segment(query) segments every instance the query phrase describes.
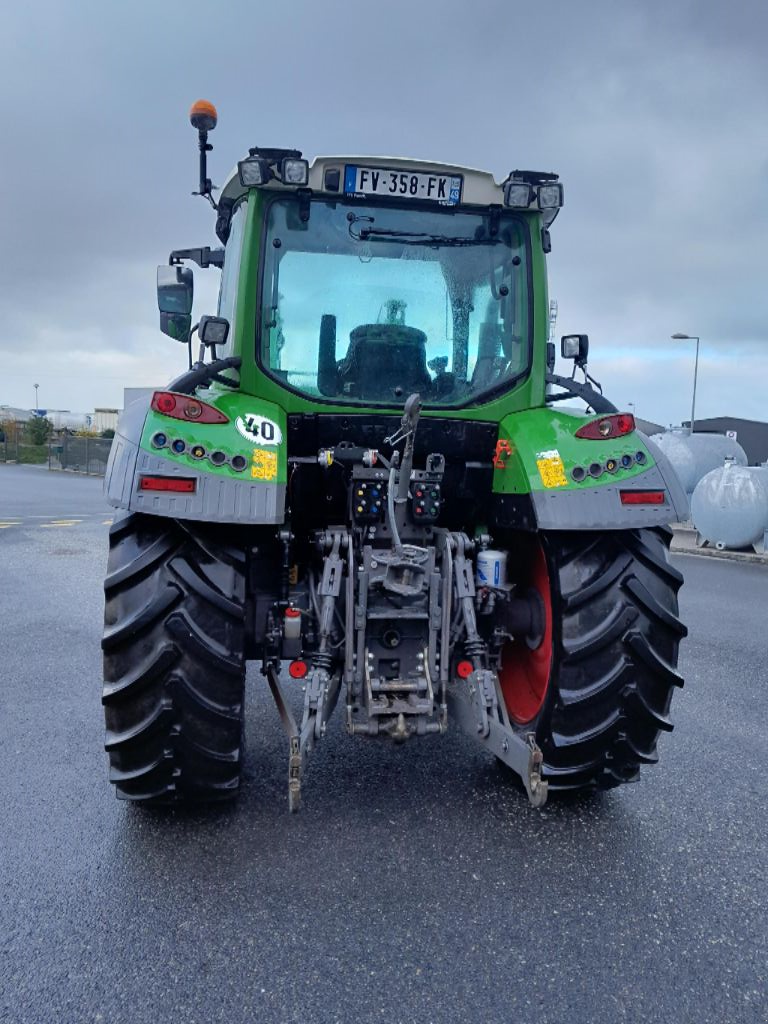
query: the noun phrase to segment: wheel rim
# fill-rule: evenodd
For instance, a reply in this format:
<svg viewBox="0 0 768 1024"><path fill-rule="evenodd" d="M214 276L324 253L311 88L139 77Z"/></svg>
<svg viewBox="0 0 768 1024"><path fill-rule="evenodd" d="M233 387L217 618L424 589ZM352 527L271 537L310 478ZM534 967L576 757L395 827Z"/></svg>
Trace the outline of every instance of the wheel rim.
<svg viewBox="0 0 768 1024"><path fill-rule="evenodd" d="M543 640L536 649L529 648L524 640L507 642L502 649L501 665L498 675L508 714L515 723L524 724L531 722L541 711L547 695L552 663L552 608L550 584L545 555L540 543L536 543L532 553L528 573L523 582L538 592L543 602L545 619Z"/></svg>

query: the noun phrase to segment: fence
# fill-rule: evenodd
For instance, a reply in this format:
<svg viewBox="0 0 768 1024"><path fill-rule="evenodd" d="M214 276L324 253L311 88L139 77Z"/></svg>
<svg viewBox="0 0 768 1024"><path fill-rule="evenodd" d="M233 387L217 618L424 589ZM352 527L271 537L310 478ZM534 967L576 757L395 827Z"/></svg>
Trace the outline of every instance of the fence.
<svg viewBox="0 0 768 1024"><path fill-rule="evenodd" d="M24 440L22 431L16 431L14 436L10 436L10 432L6 431L4 439L0 443L0 460L17 463L45 465L52 470L65 470L82 472L86 474L104 476L112 439L83 436L73 436L65 435L58 439L53 439L43 444L32 444Z"/></svg>

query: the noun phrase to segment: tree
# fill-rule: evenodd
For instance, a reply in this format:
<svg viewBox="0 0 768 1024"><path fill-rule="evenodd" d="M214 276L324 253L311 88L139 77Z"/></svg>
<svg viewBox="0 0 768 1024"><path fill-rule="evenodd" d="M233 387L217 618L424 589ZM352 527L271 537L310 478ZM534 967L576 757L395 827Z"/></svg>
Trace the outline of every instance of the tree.
<svg viewBox="0 0 768 1024"><path fill-rule="evenodd" d="M44 417L36 416L27 423L26 428L27 435L31 443L35 445L44 445L47 441L53 429L53 422Z"/></svg>

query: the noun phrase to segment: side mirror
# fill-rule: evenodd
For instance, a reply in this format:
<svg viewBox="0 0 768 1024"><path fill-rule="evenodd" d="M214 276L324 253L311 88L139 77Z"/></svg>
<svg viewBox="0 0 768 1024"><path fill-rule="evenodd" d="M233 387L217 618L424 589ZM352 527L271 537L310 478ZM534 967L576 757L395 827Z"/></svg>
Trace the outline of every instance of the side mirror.
<svg viewBox="0 0 768 1024"><path fill-rule="evenodd" d="M188 343L191 327L191 314L193 302L193 275L190 269L178 266L160 265L157 269L157 292L161 331L173 339L184 343Z"/></svg>
<svg viewBox="0 0 768 1024"><path fill-rule="evenodd" d="M589 344L588 335L572 335L561 337L561 354L564 359L573 359L577 366L583 367L587 363Z"/></svg>
<svg viewBox="0 0 768 1024"><path fill-rule="evenodd" d="M193 302L193 274L191 270L185 267L164 265L157 268L157 285L158 307L161 312L191 315Z"/></svg>
<svg viewBox="0 0 768 1024"><path fill-rule="evenodd" d="M192 317L188 314L174 313L161 311L160 316L160 328L162 332L170 337L174 340L184 343L188 343L191 330L191 325Z"/></svg>

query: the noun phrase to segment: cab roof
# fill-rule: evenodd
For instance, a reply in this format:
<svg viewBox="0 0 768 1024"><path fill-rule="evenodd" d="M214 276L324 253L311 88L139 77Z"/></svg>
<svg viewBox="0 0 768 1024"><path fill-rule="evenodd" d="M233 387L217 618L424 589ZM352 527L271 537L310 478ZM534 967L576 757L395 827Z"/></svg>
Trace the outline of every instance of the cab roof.
<svg viewBox="0 0 768 1024"><path fill-rule="evenodd" d="M491 172L434 161L427 161L388 156L318 156L310 163L308 187L315 194L339 195L344 193L341 189L331 190L326 188L326 172L338 170L343 181L345 167L350 166L461 176L463 181L460 205L481 205L502 204L504 199L503 182L496 182ZM221 199L234 202L249 190L241 184L236 166L229 176L221 192ZM296 191L296 186L284 184L273 178L267 185L257 187L273 191Z"/></svg>

